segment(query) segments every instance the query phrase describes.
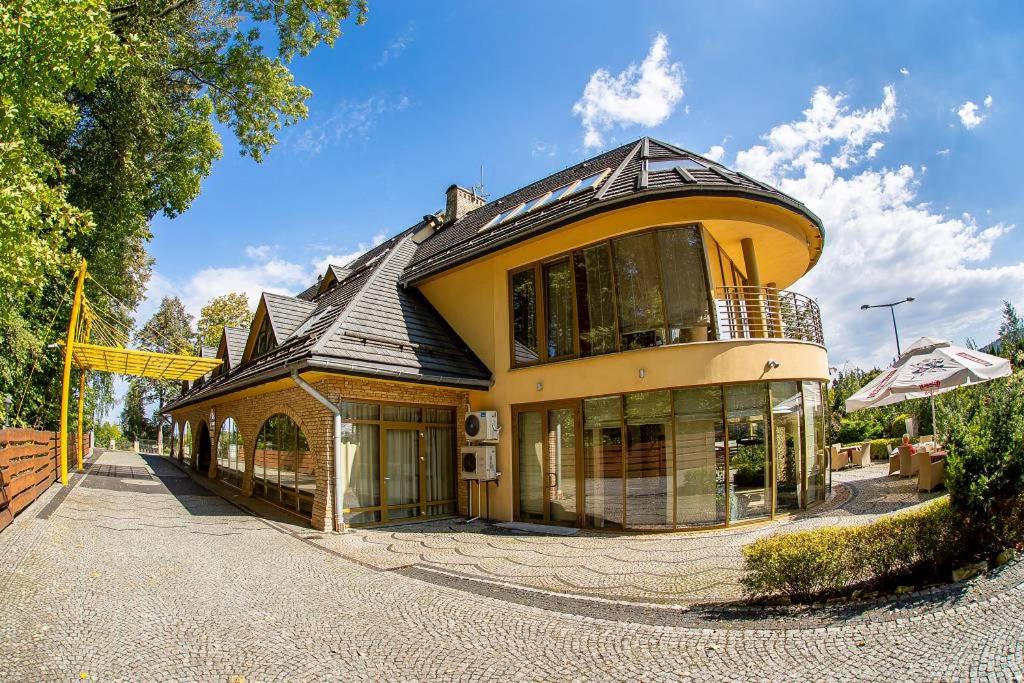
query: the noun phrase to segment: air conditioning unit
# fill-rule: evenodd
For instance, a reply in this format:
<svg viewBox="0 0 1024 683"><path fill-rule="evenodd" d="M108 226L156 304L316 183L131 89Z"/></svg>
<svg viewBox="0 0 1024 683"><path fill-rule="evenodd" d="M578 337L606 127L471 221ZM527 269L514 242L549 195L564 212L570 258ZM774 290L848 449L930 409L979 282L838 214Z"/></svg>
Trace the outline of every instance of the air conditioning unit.
<svg viewBox="0 0 1024 683"><path fill-rule="evenodd" d="M500 427L498 423L498 415L497 411L475 411L467 414L464 425L464 430L467 441L472 442L493 442L499 439Z"/></svg>
<svg viewBox="0 0 1024 683"><path fill-rule="evenodd" d="M464 480L491 481L497 479L498 475L497 469L496 446L466 446L461 448L460 478Z"/></svg>

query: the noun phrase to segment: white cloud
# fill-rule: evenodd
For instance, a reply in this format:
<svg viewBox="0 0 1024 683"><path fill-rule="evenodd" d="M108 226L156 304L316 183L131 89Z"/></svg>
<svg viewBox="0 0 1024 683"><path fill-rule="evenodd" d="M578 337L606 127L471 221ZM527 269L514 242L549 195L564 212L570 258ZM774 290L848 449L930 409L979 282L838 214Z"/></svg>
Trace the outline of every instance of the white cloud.
<svg viewBox="0 0 1024 683"><path fill-rule="evenodd" d="M984 106L987 108L991 108L993 104L993 99L991 95L987 95L983 102Z"/></svg>
<svg viewBox="0 0 1024 683"><path fill-rule="evenodd" d="M917 300L897 311L903 343L925 334L961 341L968 336L987 341L995 335L1001 299L1018 297L1024 286L1024 262L996 265L990 261L1000 241L1014 226L1003 224L981 225L969 214L947 215L918 200L921 173L908 163L894 168L852 170L836 162L836 151L851 160L866 157L877 136L887 131L896 109L895 91L886 87L880 107L850 112L823 88L817 89L802 119L775 127L764 136L764 143L737 153L736 167L770 182L807 205L822 219L826 230L825 249L820 263L793 288L820 300L831 364L883 365L895 355L891 327L883 312L859 310L860 304L888 302L913 295Z"/></svg>
<svg viewBox="0 0 1024 683"><path fill-rule="evenodd" d="M986 116L978 113L979 109L978 105L971 101L967 101L955 111L964 127L969 130L974 128L981 124Z"/></svg>
<svg viewBox="0 0 1024 683"><path fill-rule="evenodd" d="M888 131L896 112L895 89L890 85L883 88L883 100L877 108L850 111L843 104L845 97L842 93L832 94L824 87L818 87L811 99L811 106L803 112L803 120L780 125L772 129L764 138L765 143L737 153L737 164L748 173L768 179L819 163L823 150L837 145L830 163L833 168L846 169L860 161L863 155L877 153L879 148L873 146L864 151L865 145L879 135Z"/></svg>
<svg viewBox="0 0 1024 683"><path fill-rule="evenodd" d="M703 154L704 157L716 162L720 162L724 159L726 152L724 146L720 145L713 145L708 151Z"/></svg>
<svg viewBox="0 0 1024 683"><path fill-rule="evenodd" d="M542 156L547 157L554 157L557 153L557 145L553 143L541 142L534 142L531 147L531 156L536 157Z"/></svg>
<svg viewBox="0 0 1024 683"><path fill-rule="evenodd" d="M392 40L381 54L375 66L378 68L384 66L389 62L399 58L408 46L413 42L413 38L416 28L415 22L409 22L405 29Z"/></svg>
<svg viewBox="0 0 1024 683"><path fill-rule="evenodd" d="M937 150L936 155L941 156L949 156L951 152L952 151L948 148Z"/></svg>
<svg viewBox="0 0 1024 683"><path fill-rule="evenodd" d="M573 113L581 117L584 130L584 146L588 148L598 147L604 144L603 132L613 128L634 125L649 127L657 126L668 118L684 95L683 86L685 79L682 68L678 63L669 63L668 37L659 33L655 38L647 56L639 66L632 64L615 77L602 67L592 74L579 101L573 106Z"/></svg>
<svg viewBox="0 0 1024 683"><path fill-rule="evenodd" d="M316 276L322 275L330 264L343 266L360 256L373 247L382 243L389 237L384 233L378 233L372 237L371 243L360 242L355 250L337 251L326 249L326 253L321 257L314 259L313 266L316 271Z"/></svg>
<svg viewBox="0 0 1024 683"><path fill-rule="evenodd" d="M412 104L408 96L402 95L397 97L372 96L362 100L342 100L330 115L319 121L311 122L300 129L296 129L296 135L292 138L294 149L309 154L318 154L326 148L357 139L366 139L382 116L403 111Z"/></svg>
<svg viewBox="0 0 1024 683"><path fill-rule="evenodd" d="M909 77L910 75L910 71L906 67L902 67L899 69L899 73L905 77Z"/></svg>
<svg viewBox="0 0 1024 683"><path fill-rule="evenodd" d="M872 159L876 157L879 151L884 148L884 143L879 141L874 141L869 147L866 153L867 158Z"/></svg>

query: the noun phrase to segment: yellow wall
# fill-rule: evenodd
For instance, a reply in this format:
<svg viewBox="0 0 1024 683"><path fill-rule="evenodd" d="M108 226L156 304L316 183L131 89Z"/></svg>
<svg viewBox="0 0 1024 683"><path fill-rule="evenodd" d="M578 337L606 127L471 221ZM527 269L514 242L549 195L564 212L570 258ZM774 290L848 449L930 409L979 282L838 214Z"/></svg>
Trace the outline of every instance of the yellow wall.
<svg viewBox="0 0 1024 683"><path fill-rule="evenodd" d="M603 214L516 245L420 283L418 287L495 375L492 389L469 394L473 410L496 409L504 429L499 444L499 469L504 473L498 485L489 484L491 515L504 519L512 519L512 462L511 405L680 386L768 380L807 379L828 380L826 350L814 344L776 340L752 340L699 343L638 350L515 369L510 368L510 335L508 307L508 271L523 265L613 236L657 226L700 222L742 270L743 259L739 241L745 237L754 239L763 282L775 282L781 289L790 285L812 266L816 251L809 244L817 234L808 221L783 208L735 198L687 198L651 202ZM717 260L709 259L712 276L718 285ZM769 359L780 363L777 369L766 371Z"/></svg>

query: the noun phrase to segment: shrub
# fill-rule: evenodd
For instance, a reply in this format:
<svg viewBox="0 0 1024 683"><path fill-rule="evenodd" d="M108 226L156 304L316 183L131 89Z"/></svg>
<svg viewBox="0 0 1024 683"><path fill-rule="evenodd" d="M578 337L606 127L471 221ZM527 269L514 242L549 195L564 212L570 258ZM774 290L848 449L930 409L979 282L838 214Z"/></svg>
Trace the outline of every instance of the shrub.
<svg viewBox="0 0 1024 683"><path fill-rule="evenodd" d="M787 534L779 534L759 540L743 548L746 574L741 580L749 597L784 595L794 600L807 600L837 593L845 588L866 582L878 586L886 585L898 579L917 574L932 576L945 575L960 559L963 543L959 518L945 497L913 510L881 518L867 525L852 527L832 527Z"/></svg>
<svg viewBox="0 0 1024 683"><path fill-rule="evenodd" d="M961 388L943 397L939 421L949 453L946 463L946 483L952 505L963 517L970 529L971 553L980 558L1019 542L1022 532L1021 493L1024 488L1024 373L1019 372L1004 380L997 380L978 387Z"/></svg>

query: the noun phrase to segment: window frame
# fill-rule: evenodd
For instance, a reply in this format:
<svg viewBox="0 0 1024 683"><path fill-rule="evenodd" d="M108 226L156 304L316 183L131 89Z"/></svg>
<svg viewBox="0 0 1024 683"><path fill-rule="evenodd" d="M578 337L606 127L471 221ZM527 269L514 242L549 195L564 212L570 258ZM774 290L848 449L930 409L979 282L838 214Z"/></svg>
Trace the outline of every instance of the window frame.
<svg viewBox="0 0 1024 683"><path fill-rule="evenodd" d="M583 244L547 257L509 270L506 281L507 291L506 296L510 369L532 367L551 362L593 357L630 351L681 345L695 342L682 342L670 343L667 316L663 316L662 332L665 343L653 347L623 348L619 302L618 282L615 272L615 259L614 240L649 233L654 241L658 232L689 228L697 231L701 242L703 275L711 320L708 341L716 341L720 336L715 311L714 282L708 250L709 234L701 222L686 223L651 227ZM580 252L598 246L604 246L608 255L611 274L612 300L615 336L615 349L599 354L581 355L578 309L578 296L575 273L576 258ZM544 275L546 266L567 259L569 265L572 314L573 353L556 356L548 356L547 331L547 290ZM536 361L518 362L515 354L515 323L513 301L515 276L527 271L533 271L536 315L535 330L538 357ZM664 308L664 277L661 271L660 259L656 259L658 274L658 290Z"/></svg>

